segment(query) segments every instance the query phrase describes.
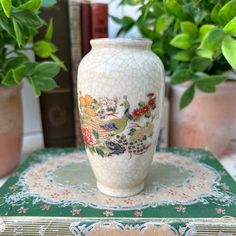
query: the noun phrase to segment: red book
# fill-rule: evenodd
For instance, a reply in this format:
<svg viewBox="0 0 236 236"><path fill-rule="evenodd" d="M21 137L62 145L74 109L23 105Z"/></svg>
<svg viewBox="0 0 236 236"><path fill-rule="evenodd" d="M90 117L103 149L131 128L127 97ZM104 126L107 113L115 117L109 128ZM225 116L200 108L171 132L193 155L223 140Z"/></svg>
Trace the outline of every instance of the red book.
<svg viewBox="0 0 236 236"><path fill-rule="evenodd" d="M108 36L108 4L100 3L92 3L91 6L91 22L92 20L91 30L92 38L107 38Z"/></svg>

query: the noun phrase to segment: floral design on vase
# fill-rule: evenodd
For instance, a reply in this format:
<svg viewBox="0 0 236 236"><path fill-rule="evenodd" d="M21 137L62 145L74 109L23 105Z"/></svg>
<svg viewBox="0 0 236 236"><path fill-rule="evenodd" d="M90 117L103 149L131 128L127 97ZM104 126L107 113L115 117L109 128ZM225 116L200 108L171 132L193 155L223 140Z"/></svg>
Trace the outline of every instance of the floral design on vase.
<svg viewBox="0 0 236 236"><path fill-rule="evenodd" d="M127 95L120 98L115 97L111 98L103 97L96 99L89 95L84 95L84 97L80 91L79 104L81 118L82 134L86 146L91 153L96 153L102 157L110 157L114 155L119 155L128 152L131 158L134 155L140 155L146 152L152 144L152 140L155 116L156 112L156 95L153 93L146 94L146 101L139 101L136 107L131 111Z"/></svg>

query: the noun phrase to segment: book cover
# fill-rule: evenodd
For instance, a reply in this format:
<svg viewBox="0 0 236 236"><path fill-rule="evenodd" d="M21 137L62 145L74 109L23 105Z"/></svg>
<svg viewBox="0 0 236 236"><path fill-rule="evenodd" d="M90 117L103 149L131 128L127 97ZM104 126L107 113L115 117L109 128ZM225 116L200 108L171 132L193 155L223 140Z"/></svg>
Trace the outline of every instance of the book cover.
<svg viewBox="0 0 236 236"><path fill-rule="evenodd" d="M144 191L135 196L124 198L116 198L104 195L97 190L95 179L83 149L70 149L44 149L32 154L16 171L8 180L0 190L0 229L1 235L13 235L17 232L23 235L127 235L163 235L167 236L214 235L236 235L236 186L234 181L211 152L198 149L182 149L172 148L162 149L155 154L153 163L147 178Z"/></svg>
<svg viewBox="0 0 236 236"><path fill-rule="evenodd" d="M63 70L55 77L55 79L60 88L47 92L43 92L40 98L40 103L45 147L58 147L75 146L74 107L72 77L71 56L70 45L69 14L68 1L64 0L59 0L53 7L47 8L42 8L40 15L47 23L52 17L54 22L53 27L54 27L53 42L58 49L57 55L65 64L67 68L67 71ZM39 32L39 38L43 38L45 31L45 29ZM49 118L54 116L54 120L58 120L61 122L54 122Z"/></svg>
<svg viewBox="0 0 236 236"><path fill-rule="evenodd" d="M91 30L92 37L93 39L100 38L107 38L108 36L108 4L102 3L92 3L91 6L91 27L92 25Z"/></svg>
<svg viewBox="0 0 236 236"><path fill-rule="evenodd" d="M80 8L81 5L79 0L69 0L69 8L70 30L70 38L71 42L70 46L71 50L72 71L73 85L74 109L75 121L75 141L76 147L81 147L84 145L82 136L81 132L81 128L79 114L78 104L77 85L77 70L82 56L81 53L82 53L81 49L81 25Z"/></svg>

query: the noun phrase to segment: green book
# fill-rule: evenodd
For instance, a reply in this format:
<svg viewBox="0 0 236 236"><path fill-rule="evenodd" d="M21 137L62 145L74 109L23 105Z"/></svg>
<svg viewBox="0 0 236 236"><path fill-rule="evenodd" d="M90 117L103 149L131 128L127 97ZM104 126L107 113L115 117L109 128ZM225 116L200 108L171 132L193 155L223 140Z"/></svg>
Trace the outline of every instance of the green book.
<svg viewBox="0 0 236 236"><path fill-rule="evenodd" d="M155 154L153 163L146 181L146 185L143 192L135 196L124 198L116 198L104 195L97 190L95 178L92 172L84 150L74 149L44 149L30 155L27 159L8 180L0 190L0 235L76 235L81 236L86 235L97 235L101 236L116 235L134 236L138 235L151 236L158 236L223 235L236 235L236 184L219 162L211 152L198 149L186 149L169 148L160 150Z"/></svg>

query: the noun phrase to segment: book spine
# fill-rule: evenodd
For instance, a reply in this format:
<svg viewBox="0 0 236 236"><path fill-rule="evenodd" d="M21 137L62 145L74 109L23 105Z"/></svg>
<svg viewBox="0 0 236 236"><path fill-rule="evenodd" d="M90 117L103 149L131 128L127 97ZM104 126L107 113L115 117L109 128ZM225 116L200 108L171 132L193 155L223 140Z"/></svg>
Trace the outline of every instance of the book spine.
<svg viewBox="0 0 236 236"><path fill-rule="evenodd" d="M82 1L80 10L81 18L81 37L82 53L82 57L86 55L91 49L90 40L92 39L91 28L91 4L88 2L83 2Z"/></svg>
<svg viewBox="0 0 236 236"><path fill-rule="evenodd" d="M69 14L68 1L60 0L53 7L47 8L42 8L41 12L41 16L47 23L53 17L54 27L53 42L58 49L57 55L65 64L67 68L67 71L62 70L56 77L55 79L60 88L59 89L55 89L49 92L43 92L40 98L40 103L43 129L45 146L48 147L59 147L74 146L75 144L74 112L73 88L72 84L71 61L70 42L69 19ZM39 32L38 38L43 38L45 31L45 30Z"/></svg>
<svg viewBox="0 0 236 236"><path fill-rule="evenodd" d="M107 38L108 36L108 4L102 3L92 3L91 6L91 16L92 22L91 26L92 37L93 39L98 38Z"/></svg>
<svg viewBox="0 0 236 236"><path fill-rule="evenodd" d="M72 67L73 86L74 102L75 124L76 147L81 147L85 144L83 144L83 140L81 132L81 128L79 116L78 102L77 87L77 69L81 59L81 27L80 6L80 2L77 0L70 0L69 3L69 8L70 30L71 47Z"/></svg>

